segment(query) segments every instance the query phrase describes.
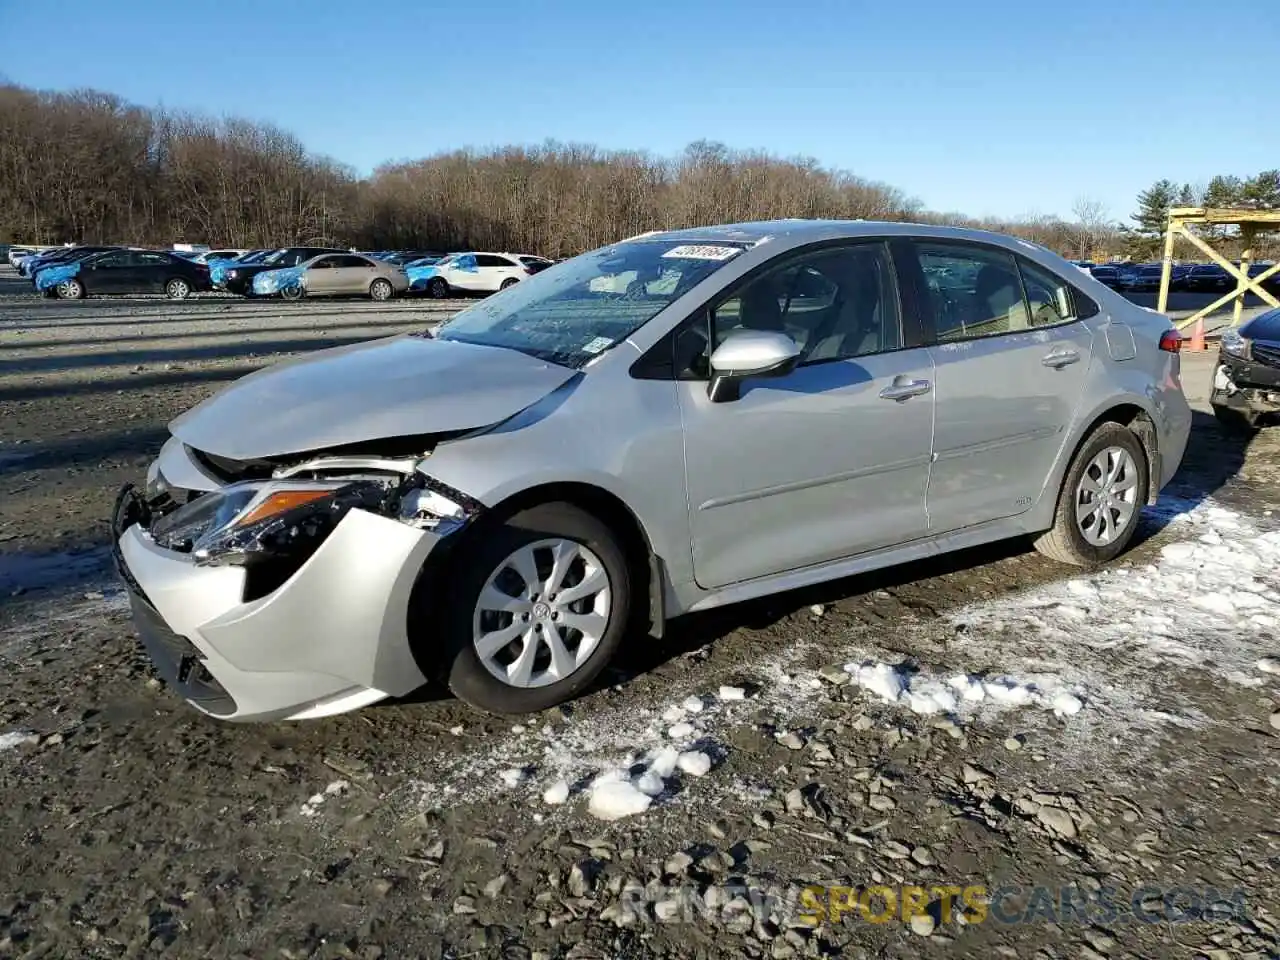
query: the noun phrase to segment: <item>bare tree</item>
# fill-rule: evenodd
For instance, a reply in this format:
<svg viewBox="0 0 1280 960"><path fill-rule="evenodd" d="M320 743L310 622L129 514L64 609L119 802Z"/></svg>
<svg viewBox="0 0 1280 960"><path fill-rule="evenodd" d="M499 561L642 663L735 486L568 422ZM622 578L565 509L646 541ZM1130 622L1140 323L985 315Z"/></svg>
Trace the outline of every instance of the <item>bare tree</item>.
<svg viewBox="0 0 1280 960"><path fill-rule="evenodd" d="M1108 216L1106 205L1098 199L1086 196L1081 196L1076 198L1072 205L1072 212L1075 218L1073 226L1073 243L1078 259L1087 259L1095 255L1101 244L1103 237L1107 234Z"/></svg>

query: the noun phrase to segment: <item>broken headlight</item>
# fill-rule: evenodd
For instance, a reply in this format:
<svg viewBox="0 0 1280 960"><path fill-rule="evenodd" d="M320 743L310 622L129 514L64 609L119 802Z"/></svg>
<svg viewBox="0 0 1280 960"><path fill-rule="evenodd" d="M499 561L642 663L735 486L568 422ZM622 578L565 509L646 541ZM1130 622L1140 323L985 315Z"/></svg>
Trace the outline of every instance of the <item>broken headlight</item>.
<svg viewBox="0 0 1280 960"><path fill-rule="evenodd" d="M313 552L347 511L357 506L383 513L391 486L376 480L336 481L253 481L238 483L204 495L156 520L151 529L152 538L161 547L191 554L199 563L243 563L255 556L279 557Z"/></svg>
<svg viewBox="0 0 1280 960"><path fill-rule="evenodd" d="M1250 349L1251 341L1243 336L1235 329L1230 329L1223 333L1220 343L1223 352L1233 357L1248 360L1251 355Z"/></svg>
<svg viewBox="0 0 1280 960"><path fill-rule="evenodd" d="M481 505L464 494L419 473L414 486L402 492L399 508L399 519L403 522L443 537L459 530L473 519L482 509Z"/></svg>

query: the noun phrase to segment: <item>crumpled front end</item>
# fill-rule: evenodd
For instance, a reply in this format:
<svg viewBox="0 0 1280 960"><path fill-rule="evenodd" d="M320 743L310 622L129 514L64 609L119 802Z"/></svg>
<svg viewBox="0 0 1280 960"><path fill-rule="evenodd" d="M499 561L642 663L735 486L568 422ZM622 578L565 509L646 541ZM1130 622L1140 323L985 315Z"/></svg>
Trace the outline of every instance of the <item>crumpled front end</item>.
<svg viewBox="0 0 1280 960"><path fill-rule="evenodd" d="M296 290L305 290L306 284L306 269L299 267L290 267L264 271L253 277L251 287L253 294L259 296L269 296Z"/></svg>
<svg viewBox="0 0 1280 960"><path fill-rule="evenodd" d="M216 258L206 262L209 269L211 283L215 288L219 288L225 284L227 271L231 268L235 261L231 259L221 258Z"/></svg>
<svg viewBox="0 0 1280 960"><path fill-rule="evenodd" d="M78 275L80 271L80 262L74 262L68 264L43 268L35 274L34 281L36 289L42 291L54 288Z"/></svg>
<svg viewBox="0 0 1280 960"><path fill-rule="evenodd" d="M354 709L387 697L405 695L426 682L412 652L408 631L411 597L428 557L445 538L469 522L479 506L434 489L413 459L388 460L366 457L321 457L285 465L234 462L201 455L171 438L150 471L145 489L124 488L113 515L115 563L130 595L136 628L161 678L194 707L219 718L231 720L309 719Z"/></svg>
<svg viewBox="0 0 1280 960"><path fill-rule="evenodd" d="M404 270L408 280L410 290L417 291L425 290L430 280L440 272L435 265L428 266L409 267Z"/></svg>

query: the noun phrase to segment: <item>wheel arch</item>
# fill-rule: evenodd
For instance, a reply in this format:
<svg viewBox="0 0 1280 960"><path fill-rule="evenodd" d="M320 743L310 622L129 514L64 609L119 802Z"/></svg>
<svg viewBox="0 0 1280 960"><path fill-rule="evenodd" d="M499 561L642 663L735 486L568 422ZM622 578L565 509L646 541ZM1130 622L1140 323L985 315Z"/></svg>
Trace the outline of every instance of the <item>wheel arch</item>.
<svg viewBox="0 0 1280 960"><path fill-rule="evenodd" d="M595 516L617 535L634 573L642 581L643 591L636 594L648 596L648 618L650 634L660 638L665 620L665 569L640 518L617 494L598 485L582 481L552 481L525 488L507 497L486 512L484 519L488 522L501 522L529 508L548 503L567 503Z"/></svg>
<svg viewBox="0 0 1280 960"><path fill-rule="evenodd" d="M1147 504L1155 504L1159 491L1162 472L1158 436L1153 412L1143 398L1133 395L1123 395L1110 398L1078 421L1078 425L1061 449L1059 456L1041 494L1039 505L1036 515L1037 526L1043 524L1045 529L1051 524L1061 486L1066 473L1080 448L1101 424L1109 422L1127 427L1135 433L1146 456L1148 476L1145 500Z"/></svg>
<svg viewBox="0 0 1280 960"><path fill-rule="evenodd" d="M647 596L647 608L637 605L635 623L640 626L642 613L647 620L649 635L659 639L663 634L666 616L666 568L661 558L655 553L649 536L638 516L617 494L595 484L581 481L553 481L530 486L510 494L487 509L464 531L447 539L429 555L414 587L415 598L409 604L408 632L411 646L420 665L427 670L431 652L414 639L424 637L429 633L414 619L423 612L450 601L447 590L450 571L455 568L458 555L476 538L483 538L488 530L521 512L540 505L555 503L569 504L597 518L619 537L620 544L640 587L635 596Z"/></svg>

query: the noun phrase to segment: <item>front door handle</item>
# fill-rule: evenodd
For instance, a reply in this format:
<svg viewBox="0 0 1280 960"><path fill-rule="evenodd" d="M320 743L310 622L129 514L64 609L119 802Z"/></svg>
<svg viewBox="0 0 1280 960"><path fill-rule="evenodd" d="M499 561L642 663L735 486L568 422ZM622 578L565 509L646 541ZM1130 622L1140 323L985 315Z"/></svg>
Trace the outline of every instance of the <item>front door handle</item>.
<svg viewBox="0 0 1280 960"><path fill-rule="evenodd" d="M1042 358L1042 364L1048 367L1056 368L1060 368L1080 360L1080 354L1075 349L1056 349Z"/></svg>
<svg viewBox="0 0 1280 960"><path fill-rule="evenodd" d="M890 386L881 390L879 396L884 399L898 401L903 401L916 396L927 394L931 389L931 382L927 380L915 380L904 375L900 375L895 377Z"/></svg>

